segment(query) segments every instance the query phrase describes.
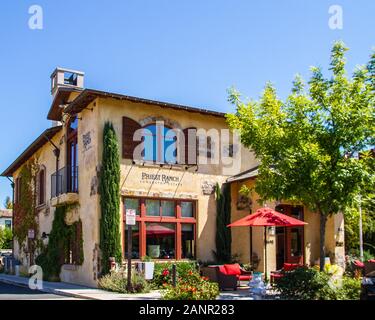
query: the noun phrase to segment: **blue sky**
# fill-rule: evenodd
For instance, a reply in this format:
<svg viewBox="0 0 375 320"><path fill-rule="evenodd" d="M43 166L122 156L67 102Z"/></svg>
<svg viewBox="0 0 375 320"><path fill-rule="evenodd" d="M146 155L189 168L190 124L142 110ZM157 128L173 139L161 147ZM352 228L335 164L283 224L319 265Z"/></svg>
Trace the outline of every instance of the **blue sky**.
<svg viewBox="0 0 375 320"><path fill-rule="evenodd" d="M334 40L342 39L351 49L348 55L348 69L352 70L355 65L366 63L371 50L375 44L375 0L352 1L348 0L264 0L260 1L242 0L225 1L221 0L141 0L95 1L85 0L43 1L10 0L1 2L0 21L1 56L0 63L0 117L0 170L5 169L50 123L46 118L51 102L49 76L56 66L78 69L86 72L85 87L212 109L226 112L234 110L226 101L226 89L233 85L247 97L258 98L266 81L274 82L281 97L285 97L290 89L293 76L299 72L307 79L310 65L317 65L327 69L330 48ZM28 27L29 7L34 4L41 5L44 17L42 30L32 30ZM329 7L336 4L343 6L343 30L333 30L328 27ZM0 178L0 208L6 195L11 195L10 183L4 178Z"/></svg>

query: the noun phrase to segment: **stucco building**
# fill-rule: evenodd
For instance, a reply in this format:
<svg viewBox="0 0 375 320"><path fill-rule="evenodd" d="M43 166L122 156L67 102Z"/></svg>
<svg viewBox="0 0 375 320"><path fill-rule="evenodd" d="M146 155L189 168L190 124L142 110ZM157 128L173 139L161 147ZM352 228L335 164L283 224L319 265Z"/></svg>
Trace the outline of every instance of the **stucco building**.
<svg viewBox="0 0 375 320"><path fill-rule="evenodd" d="M11 229L12 227L12 211L8 209L1 209L0 212L0 228L7 228Z"/></svg>
<svg viewBox="0 0 375 320"><path fill-rule="evenodd" d="M84 72L57 68L51 76L52 103L47 118L53 122L53 126L42 133L1 175L13 177L15 184L15 204L19 203L23 196L20 191L22 167L32 160L37 167L35 189L37 232L33 236L47 244L57 206L70 205L65 221L69 226L79 221L79 233L83 240L83 263L77 263L73 247L64 259L60 277L62 281L96 286L101 264L99 247L101 214L99 189L103 144L103 126L108 121L113 124L120 146L121 170L121 208L120 212L122 248L125 257L127 249L124 215L127 209L135 210L137 223L133 230L132 257L138 259L147 255L160 260L173 260L194 259L211 262L214 258L216 230L216 205L214 188L216 184L230 183L232 196L232 221L257 209L256 195L251 195L251 206L238 206L239 189L243 183L252 185L256 176L253 172L258 163L254 155L242 146L229 131L223 113L84 88ZM283 239L280 231L268 232L272 242L268 247L268 270L275 270L282 260L296 260L284 252L281 260L282 246L300 255L301 260L312 265L319 256L319 216L302 208L300 218L310 223L301 229L285 233ZM343 245L339 244L343 236L343 219L339 215L329 220L327 227L327 246L339 259L343 258ZM233 229L232 251L244 262L249 262L249 229ZM263 270L263 242L262 233L255 230L253 236L253 250L260 259L258 269ZM30 257L32 250L27 246L21 246L15 240L14 255L26 265L34 260ZM293 215L297 214L295 207L289 207ZM143 147L139 153L137 147L141 142ZM143 137L136 137L139 131Z"/></svg>

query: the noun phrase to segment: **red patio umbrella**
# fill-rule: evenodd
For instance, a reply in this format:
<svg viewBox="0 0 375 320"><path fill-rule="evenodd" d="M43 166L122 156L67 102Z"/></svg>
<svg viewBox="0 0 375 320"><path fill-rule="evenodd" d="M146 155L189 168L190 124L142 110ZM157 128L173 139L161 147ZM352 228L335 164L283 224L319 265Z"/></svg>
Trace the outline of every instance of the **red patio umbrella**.
<svg viewBox="0 0 375 320"><path fill-rule="evenodd" d="M302 226L308 224L305 222L297 219L284 214L278 212L270 208L265 207L259 209L253 214L247 216L228 225L228 227L250 226L250 238L251 236L251 228L255 226L260 226L265 227L269 226L280 227L285 227ZM267 279L267 249L266 232L266 228L264 228L265 250L265 276ZM250 262L252 258L251 253L250 254ZM250 239L251 245L252 247L252 239Z"/></svg>
<svg viewBox="0 0 375 320"><path fill-rule="evenodd" d="M160 236L165 236L175 234L175 230L159 224L151 224L146 227L146 233L147 235ZM139 234L139 232L138 232L132 235L134 236L132 237L140 235Z"/></svg>

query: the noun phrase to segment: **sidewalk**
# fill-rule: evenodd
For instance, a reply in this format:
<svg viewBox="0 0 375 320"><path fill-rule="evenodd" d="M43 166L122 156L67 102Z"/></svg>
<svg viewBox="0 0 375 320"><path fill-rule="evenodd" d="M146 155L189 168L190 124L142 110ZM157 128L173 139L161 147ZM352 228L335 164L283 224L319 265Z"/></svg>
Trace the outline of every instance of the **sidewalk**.
<svg viewBox="0 0 375 320"><path fill-rule="evenodd" d="M162 297L158 291L151 291L150 293L138 294L123 294L110 292L94 288L73 284L64 283L60 282L51 282L43 281L43 287L40 291L53 294L84 299L99 300L158 300ZM29 278L10 275L0 274L0 282L21 286L28 287Z"/></svg>

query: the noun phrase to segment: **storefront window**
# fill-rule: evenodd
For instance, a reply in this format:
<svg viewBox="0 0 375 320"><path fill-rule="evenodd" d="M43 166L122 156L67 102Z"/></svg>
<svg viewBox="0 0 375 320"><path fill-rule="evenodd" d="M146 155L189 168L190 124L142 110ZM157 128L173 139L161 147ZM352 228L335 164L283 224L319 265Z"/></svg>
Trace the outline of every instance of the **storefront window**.
<svg viewBox="0 0 375 320"><path fill-rule="evenodd" d="M162 216L174 217L175 215L175 202L173 201L161 201L162 211Z"/></svg>
<svg viewBox="0 0 375 320"><path fill-rule="evenodd" d="M181 216L185 218L189 218L193 217L193 202L188 202L182 201L181 204Z"/></svg>
<svg viewBox="0 0 375 320"><path fill-rule="evenodd" d="M158 200L151 200L147 199L145 202L146 206L146 215L149 216L160 216L160 201Z"/></svg>
<svg viewBox="0 0 375 320"><path fill-rule="evenodd" d="M175 236L176 232L175 228L175 224L169 223L146 223L146 235L147 255L152 258L161 259L175 259Z"/></svg>
<svg viewBox="0 0 375 320"><path fill-rule="evenodd" d="M194 238L195 240L194 231L194 225L192 224L182 224L181 227L181 235L182 239L181 244L182 245L181 256L184 259L194 259L195 257L195 245Z"/></svg>
<svg viewBox="0 0 375 320"><path fill-rule="evenodd" d="M195 205L194 201L167 200L144 198L124 198L124 210L129 209L135 209L137 214L136 220L138 224L133 227L132 242L132 258L137 259L147 255L155 259L194 259L196 242L195 239L195 228L196 220ZM125 256L127 256L127 230L125 229L123 242L125 242Z"/></svg>
<svg viewBox="0 0 375 320"><path fill-rule="evenodd" d="M140 242L139 223L135 224L137 225L132 226L132 257L133 259L137 259L141 257L139 255L140 249ZM125 226L125 256L127 259L128 255L128 241L127 243L128 235L128 229L126 225Z"/></svg>
<svg viewBox="0 0 375 320"><path fill-rule="evenodd" d="M136 210L136 215L140 216L140 206L139 199L127 198L125 200L125 209L132 209Z"/></svg>

